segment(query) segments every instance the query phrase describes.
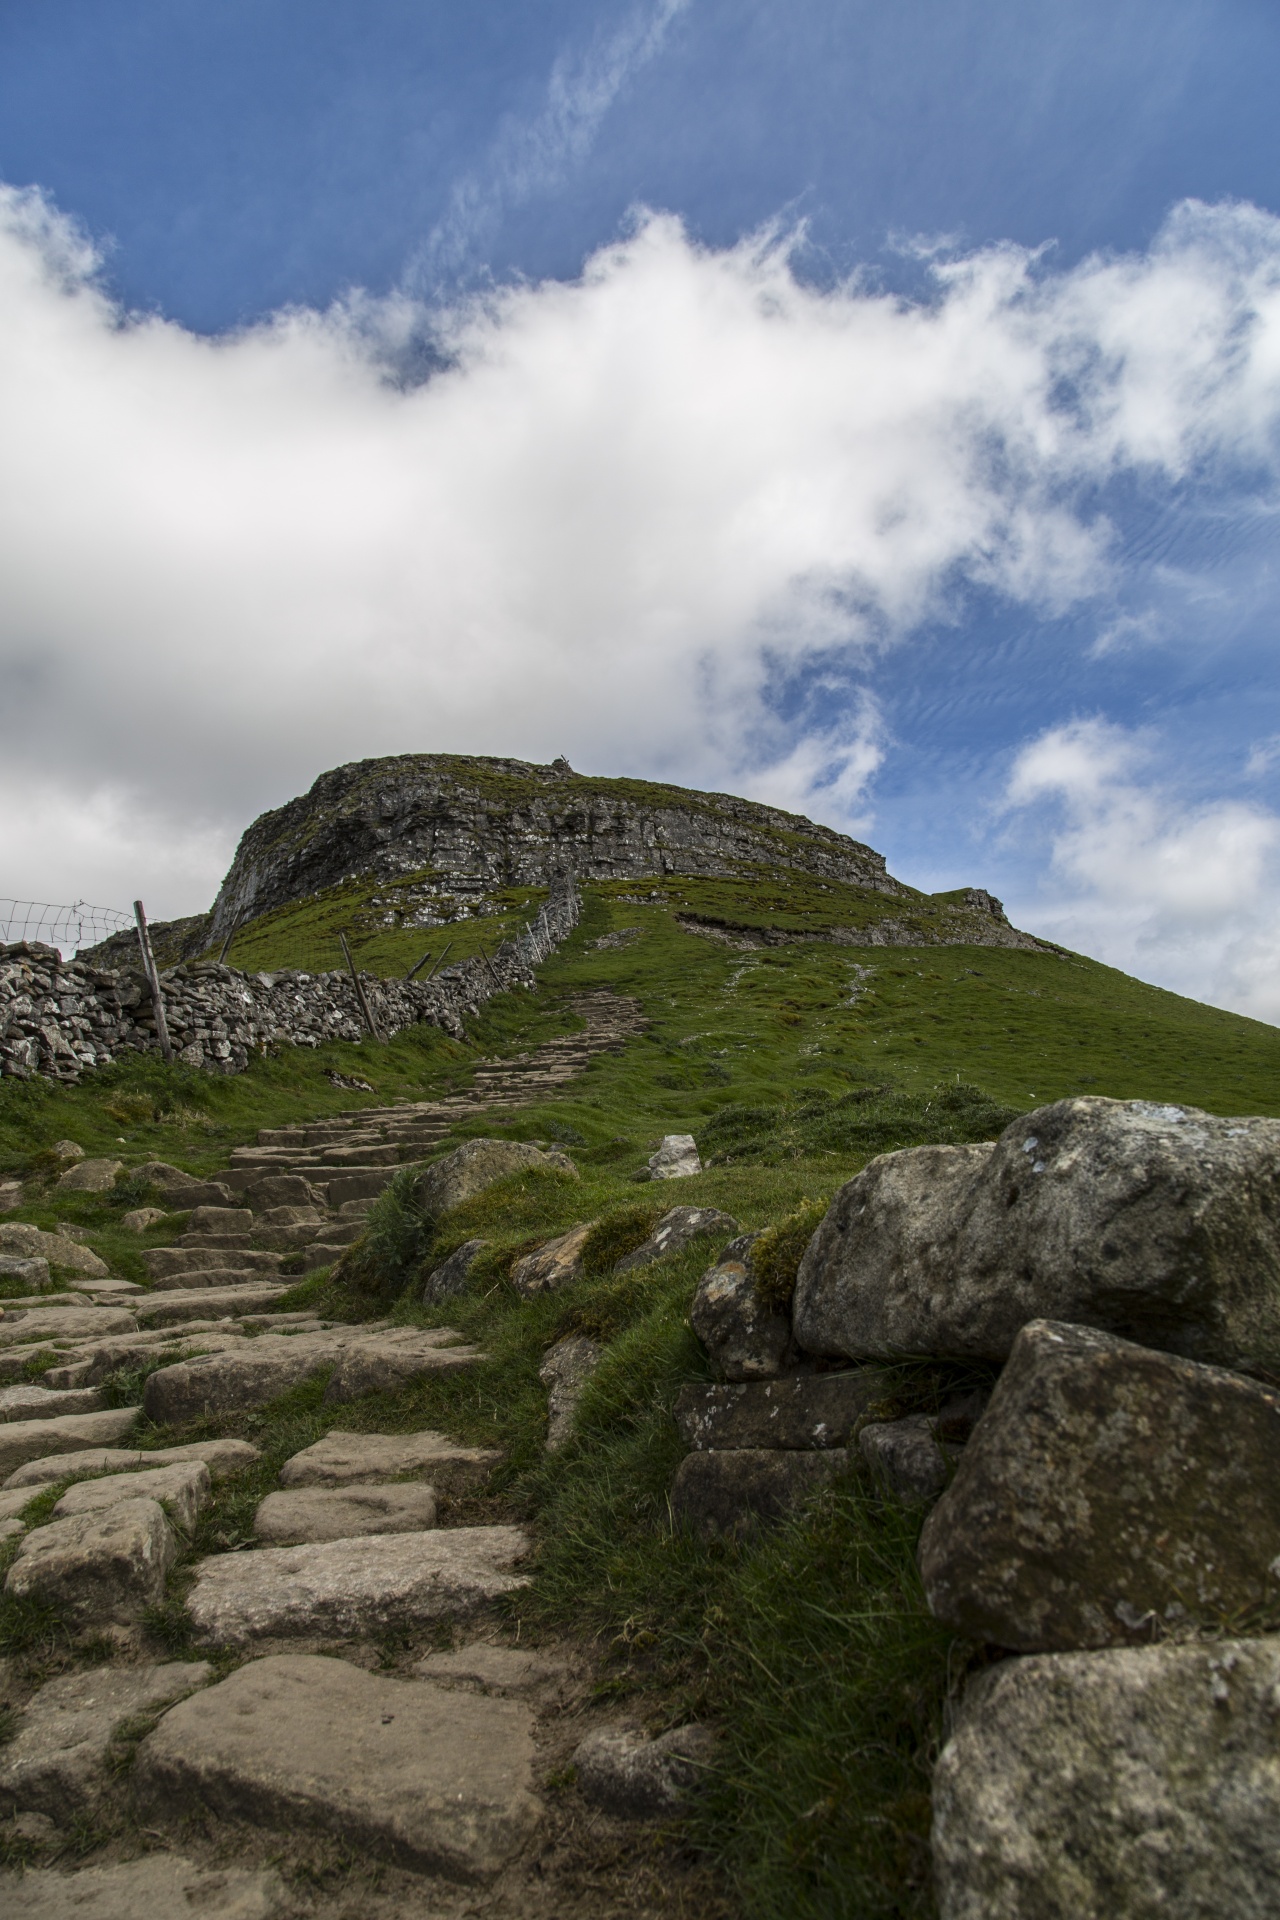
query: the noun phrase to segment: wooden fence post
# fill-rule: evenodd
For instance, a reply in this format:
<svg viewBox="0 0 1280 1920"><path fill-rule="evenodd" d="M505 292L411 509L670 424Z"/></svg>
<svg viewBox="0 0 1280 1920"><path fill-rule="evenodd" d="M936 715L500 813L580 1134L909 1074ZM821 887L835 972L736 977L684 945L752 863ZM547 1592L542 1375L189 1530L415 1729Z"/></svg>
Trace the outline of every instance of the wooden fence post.
<svg viewBox="0 0 1280 1920"><path fill-rule="evenodd" d="M345 933L340 931L338 935L348 966L358 1001L367 1029L374 1040L381 1044L385 1043L374 1017L350 951Z"/></svg>
<svg viewBox="0 0 1280 1920"><path fill-rule="evenodd" d="M151 988L155 1023L163 1058L168 1063L172 1063L173 1051L167 1027L162 991L150 940L144 906L139 899L133 903L144 967Z"/></svg>
<svg viewBox="0 0 1280 1920"><path fill-rule="evenodd" d="M405 977L406 982L412 981L416 975L432 956L429 950L422 957L408 972Z"/></svg>
<svg viewBox="0 0 1280 1920"><path fill-rule="evenodd" d="M451 939L446 945L427 978L428 982L438 973L454 942Z"/></svg>

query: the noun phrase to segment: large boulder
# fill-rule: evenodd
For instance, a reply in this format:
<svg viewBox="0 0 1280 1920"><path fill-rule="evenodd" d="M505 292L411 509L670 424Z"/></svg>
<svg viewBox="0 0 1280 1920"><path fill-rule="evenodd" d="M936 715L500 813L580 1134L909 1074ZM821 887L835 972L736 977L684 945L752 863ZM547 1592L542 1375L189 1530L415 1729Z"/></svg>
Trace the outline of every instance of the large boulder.
<svg viewBox="0 0 1280 1920"><path fill-rule="evenodd" d="M1280 1767L1277 1763L1276 1714L1280 1690L1280 1639L1271 1638L1054 1655L1005 1661L972 1683L935 1773L933 1840L936 1890L941 1920L1226 1920L1275 1920L1280 1882Z"/></svg>
<svg viewBox="0 0 1280 1920"><path fill-rule="evenodd" d="M124 1169L124 1163L116 1159L102 1158L84 1158L61 1174L56 1183L58 1189L73 1192L98 1193L109 1191L114 1185L117 1177Z"/></svg>
<svg viewBox="0 0 1280 1920"><path fill-rule="evenodd" d="M109 1268L92 1250L65 1234L46 1232L30 1223L0 1222L0 1253L11 1254L24 1258L45 1260L53 1267L59 1267L93 1277L103 1278L109 1275Z"/></svg>
<svg viewBox="0 0 1280 1920"><path fill-rule="evenodd" d="M929 1603L938 1617L975 1639L1023 1651L1101 1647L1152 1638L1153 1632L1230 1619L1280 1597L1280 1392L1236 1374L1144 1348L1089 1329L1041 1321L1024 1328L946 1491L924 1526L919 1561Z"/></svg>
<svg viewBox="0 0 1280 1920"><path fill-rule="evenodd" d="M417 1198L425 1214L437 1218L512 1174L525 1171L564 1172L567 1163L562 1155L554 1158L524 1142L481 1138L468 1141L425 1168L414 1186Z"/></svg>
<svg viewBox="0 0 1280 1920"><path fill-rule="evenodd" d="M1082 1096L1039 1109L1007 1128L995 1146L916 1148L877 1159L839 1192L800 1264L793 1311L796 1340L810 1353L857 1358L921 1354L1004 1359L1020 1327L1039 1317L1092 1326L1196 1359L1234 1365L1244 1358L1280 1360L1280 1119L1221 1119L1190 1108Z"/></svg>

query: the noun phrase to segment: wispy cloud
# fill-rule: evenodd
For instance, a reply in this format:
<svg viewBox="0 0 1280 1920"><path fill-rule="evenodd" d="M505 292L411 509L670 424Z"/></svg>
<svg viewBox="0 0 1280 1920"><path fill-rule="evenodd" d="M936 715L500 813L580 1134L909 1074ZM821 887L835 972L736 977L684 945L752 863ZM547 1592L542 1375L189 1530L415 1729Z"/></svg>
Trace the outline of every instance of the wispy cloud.
<svg viewBox="0 0 1280 1920"><path fill-rule="evenodd" d="M460 179L452 190L448 208L410 264L403 283L413 294L428 295L467 276L468 271L484 264L484 254L507 213L555 189L587 159L605 117L626 86L661 53L674 20L690 8L693 0L644 0L613 31L599 31L585 52L562 53L553 65L541 111L531 121L507 117L500 126L484 165Z"/></svg>

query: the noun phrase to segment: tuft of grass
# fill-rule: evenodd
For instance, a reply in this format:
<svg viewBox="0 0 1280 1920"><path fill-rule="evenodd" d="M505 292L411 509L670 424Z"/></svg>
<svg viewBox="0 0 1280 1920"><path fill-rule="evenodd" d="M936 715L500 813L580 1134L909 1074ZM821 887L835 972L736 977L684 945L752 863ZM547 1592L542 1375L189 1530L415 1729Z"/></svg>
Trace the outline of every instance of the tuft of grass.
<svg viewBox="0 0 1280 1920"><path fill-rule="evenodd" d="M864 1158L914 1145L971 1143L995 1138L1018 1116L1018 1110L992 1100L982 1090L960 1083L933 1088L926 1096L889 1086L859 1088L834 1098L820 1089L801 1100L766 1106L724 1107L701 1131L701 1146L713 1164L805 1158L825 1152Z"/></svg>
<svg viewBox="0 0 1280 1920"><path fill-rule="evenodd" d="M631 1204L614 1210L596 1222L584 1243L581 1255L583 1270L589 1277L600 1277L610 1274L619 1261L638 1248L649 1238L664 1210L656 1204Z"/></svg>
<svg viewBox="0 0 1280 1920"><path fill-rule="evenodd" d="M757 1280L756 1292L760 1300L774 1311L783 1312L789 1309L801 1260L808 1245L827 1211L828 1202L804 1199L797 1210L762 1232L751 1248L751 1261Z"/></svg>

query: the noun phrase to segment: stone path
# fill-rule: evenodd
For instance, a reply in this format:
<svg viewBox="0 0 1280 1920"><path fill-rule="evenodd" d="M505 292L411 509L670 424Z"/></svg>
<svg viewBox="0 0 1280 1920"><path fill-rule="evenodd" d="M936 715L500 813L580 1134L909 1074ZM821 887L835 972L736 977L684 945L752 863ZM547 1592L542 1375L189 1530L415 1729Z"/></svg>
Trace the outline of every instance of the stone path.
<svg viewBox="0 0 1280 1920"><path fill-rule="evenodd" d="M0 1878L0 1907L33 1920L152 1911L253 1920L313 1915L340 1920L452 1920L481 1910L516 1920L650 1912L644 1901L601 1899L598 1834L587 1851L548 1786L577 1750L591 1676L581 1656L511 1646L495 1605L527 1584L531 1541L515 1525L437 1525L440 1500L479 1494L500 1455L439 1433L363 1434L334 1429L287 1461L253 1517L253 1545L195 1562L187 1604L197 1646L223 1658L158 1661L145 1621L217 1481L258 1457L248 1443L225 1436L144 1453L128 1446L140 1410L102 1407L97 1383L120 1368L170 1360L148 1376L143 1407L157 1421L210 1420L268 1401L321 1364L331 1368L330 1404L435 1368L469 1367L478 1356L447 1330L340 1324L270 1310L298 1263L327 1264L359 1234L363 1213L396 1167L428 1151L460 1117L524 1102L566 1082L600 1052L620 1047L641 1025L636 1004L602 993L578 1001L588 1028L522 1059L481 1068L474 1094L269 1133L233 1157L224 1204L195 1207L179 1241L148 1256L154 1289L46 1309L7 1302L2 1318L15 1362L55 1346L59 1363L38 1383L0 1389L0 1527L22 1530L6 1590L68 1611L97 1662L18 1691L17 1737L0 1750L0 1825L61 1865ZM364 1874L350 1900L314 1876L295 1883L280 1863L349 1848ZM77 1867L59 1840L70 1823L95 1822L120 1857ZM27 1527L22 1509L46 1484L72 1481L44 1521ZM568 1879L543 1870L552 1853L574 1864ZM118 1652L102 1665L103 1634Z"/></svg>

